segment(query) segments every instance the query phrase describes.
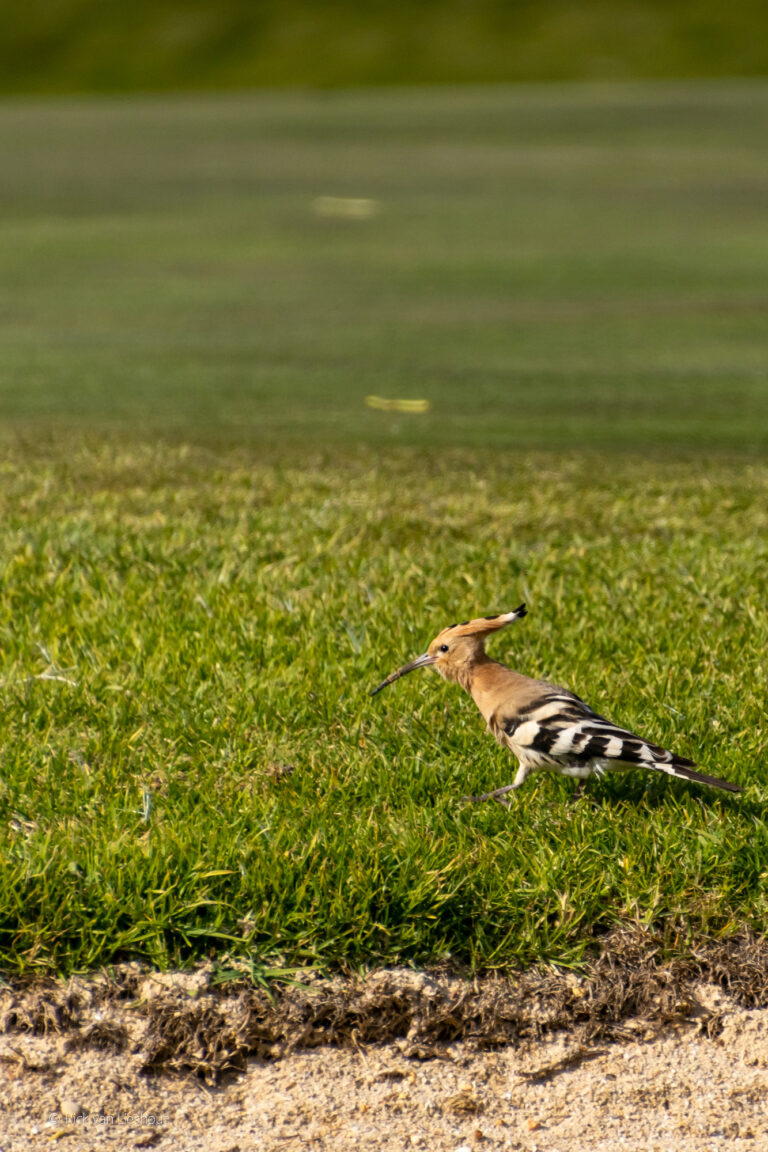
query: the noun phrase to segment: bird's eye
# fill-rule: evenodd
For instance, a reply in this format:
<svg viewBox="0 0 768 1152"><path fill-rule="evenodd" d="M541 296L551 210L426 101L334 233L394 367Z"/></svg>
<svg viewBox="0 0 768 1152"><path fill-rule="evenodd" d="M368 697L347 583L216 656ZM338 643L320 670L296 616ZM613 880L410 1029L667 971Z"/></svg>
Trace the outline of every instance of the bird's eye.
<svg viewBox="0 0 768 1152"><path fill-rule="evenodd" d="M441 644L439 651L442 652L446 652L449 650L449 646L447 644L443 644L442 646Z"/></svg>

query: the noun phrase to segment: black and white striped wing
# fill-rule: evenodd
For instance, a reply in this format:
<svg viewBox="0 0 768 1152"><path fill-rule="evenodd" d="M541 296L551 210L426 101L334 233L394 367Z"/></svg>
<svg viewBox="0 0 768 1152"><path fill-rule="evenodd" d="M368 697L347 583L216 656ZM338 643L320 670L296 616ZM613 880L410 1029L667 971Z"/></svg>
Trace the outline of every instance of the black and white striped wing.
<svg viewBox="0 0 768 1152"><path fill-rule="evenodd" d="M576 696L564 692L549 695L502 725L506 741L522 762L534 767L553 767L581 766L598 770L614 764L642 767L664 771L676 776L676 768L693 768L694 763L615 725L598 714Z"/></svg>
<svg viewBox="0 0 768 1152"><path fill-rule="evenodd" d="M527 772L546 769L583 778L615 766L646 768L735 793L744 791L738 784L700 772L695 763L612 723L595 712L580 698L564 689L538 682L540 690L528 704L511 714L500 711L492 717L491 728L519 759L523 780Z"/></svg>

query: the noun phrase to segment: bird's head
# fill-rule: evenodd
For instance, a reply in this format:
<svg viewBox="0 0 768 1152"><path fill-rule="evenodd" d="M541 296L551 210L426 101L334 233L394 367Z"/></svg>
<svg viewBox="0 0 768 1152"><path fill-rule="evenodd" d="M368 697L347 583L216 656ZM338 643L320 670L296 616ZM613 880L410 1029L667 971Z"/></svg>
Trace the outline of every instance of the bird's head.
<svg viewBox="0 0 768 1152"><path fill-rule="evenodd" d="M484 638L490 633L502 628L526 615L526 608L523 603L515 611L476 619L452 625L442 630L430 644L426 652L389 675L384 681L371 691L372 696L407 673L419 668L433 666L445 679L459 679L462 671L469 668L484 651Z"/></svg>

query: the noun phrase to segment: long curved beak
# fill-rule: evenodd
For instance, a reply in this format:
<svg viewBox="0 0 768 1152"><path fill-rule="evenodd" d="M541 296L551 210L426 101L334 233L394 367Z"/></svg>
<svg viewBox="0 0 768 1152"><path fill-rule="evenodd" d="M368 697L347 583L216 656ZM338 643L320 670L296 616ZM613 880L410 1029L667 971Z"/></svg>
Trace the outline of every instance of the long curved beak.
<svg viewBox="0 0 768 1152"><path fill-rule="evenodd" d="M425 653L397 670L391 674L375 688L370 693L371 696L375 695L385 687L392 683L404 675L416 669L429 666L435 663L436 658L428 653Z"/></svg>

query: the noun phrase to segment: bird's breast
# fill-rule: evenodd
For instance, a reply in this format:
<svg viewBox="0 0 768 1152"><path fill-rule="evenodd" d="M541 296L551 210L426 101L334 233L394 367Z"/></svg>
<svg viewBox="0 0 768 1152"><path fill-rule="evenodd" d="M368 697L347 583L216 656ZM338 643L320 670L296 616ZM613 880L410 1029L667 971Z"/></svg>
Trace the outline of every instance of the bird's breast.
<svg viewBox="0 0 768 1152"><path fill-rule="evenodd" d="M471 677L466 686L489 727L495 734L497 725L495 718L502 716L513 716L528 703L531 694L531 685L535 683L528 678L496 662L489 660L473 669Z"/></svg>

